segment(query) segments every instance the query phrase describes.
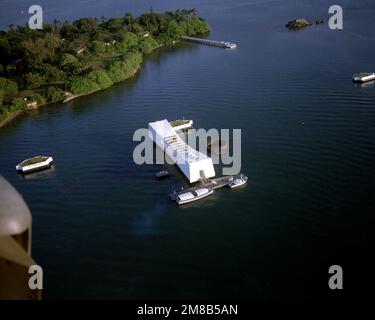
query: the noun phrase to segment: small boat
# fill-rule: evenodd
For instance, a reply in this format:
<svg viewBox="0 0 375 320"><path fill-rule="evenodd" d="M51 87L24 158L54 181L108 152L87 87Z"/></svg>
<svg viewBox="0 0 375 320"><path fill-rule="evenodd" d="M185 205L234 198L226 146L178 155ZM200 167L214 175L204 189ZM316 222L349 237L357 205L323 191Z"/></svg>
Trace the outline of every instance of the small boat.
<svg viewBox="0 0 375 320"><path fill-rule="evenodd" d="M156 176L157 179L161 179L169 176L169 172L166 170L162 170L158 172L157 172L155 176Z"/></svg>
<svg viewBox="0 0 375 320"><path fill-rule="evenodd" d="M177 204L180 205L196 201L204 198L212 194L213 194L213 189L204 188L200 188L198 189L197 189L178 194L175 200L176 200Z"/></svg>
<svg viewBox="0 0 375 320"><path fill-rule="evenodd" d="M226 42L225 45L226 48L231 49L235 49L237 47L236 44L228 42Z"/></svg>
<svg viewBox="0 0 375 320"><path fill-rule="evenodd" d="M375 73L363 72L359 73L354 74L352 78L354 82L359 82L361 83L370 81L375 80Z"/></svg>
<svg viewBox="0 0 375 320"><path fill-rule="evenodd" d="M248 179L248 177L244 175L241 174L240 177L234 179L233 177L229 180L228 185L231 189L239 187L247 183Z"/></svg>
<svg viewBox="0 0 375 320"><path fill-rule="evenodd" d="M43 170L51 167L53 163L53 159L52 157L44 156L35 156L37 157L30 158L23 161L16 166L16 170L20 173L24 174L37 171Z"/></svg>

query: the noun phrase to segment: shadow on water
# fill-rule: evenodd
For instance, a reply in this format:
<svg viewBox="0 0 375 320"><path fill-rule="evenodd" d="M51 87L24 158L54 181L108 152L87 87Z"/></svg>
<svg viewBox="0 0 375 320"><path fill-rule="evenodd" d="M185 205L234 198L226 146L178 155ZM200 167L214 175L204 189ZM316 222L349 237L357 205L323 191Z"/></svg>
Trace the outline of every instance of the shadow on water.
<svg viewBox="0 0 375 320"><path fill-rule="evenodd" d="M371 88L375 88L375 81L368 81L370 82L360 83L353 83L353 87L356 88L360 88L364 89Z"/></svg>

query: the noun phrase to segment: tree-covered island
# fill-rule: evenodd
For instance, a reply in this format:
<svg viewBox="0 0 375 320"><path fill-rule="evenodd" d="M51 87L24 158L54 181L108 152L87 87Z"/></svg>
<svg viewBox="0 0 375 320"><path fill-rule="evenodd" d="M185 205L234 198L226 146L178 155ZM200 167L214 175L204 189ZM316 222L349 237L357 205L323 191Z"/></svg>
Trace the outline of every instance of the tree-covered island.
<svg viewBox="0 0 375 320"><path fill-rule="evenodd" d="M55 20L52 24L45 24L42 30L33 30L26 26L15 27L10 25L8 31L0 31L0 127L18 114L45 104L67 101L76 97L108 88L117 82L123 81L134 75L140 67L143 59L143 55L149 53L159 47L176 43L185 35L194 35L207 33L210 29L208 23L203 19L198 17L195 9L184 9L173 12L157 13L151 12L135 17L127 12L123 17L110 19L84 18L72 22Z"/></svg>

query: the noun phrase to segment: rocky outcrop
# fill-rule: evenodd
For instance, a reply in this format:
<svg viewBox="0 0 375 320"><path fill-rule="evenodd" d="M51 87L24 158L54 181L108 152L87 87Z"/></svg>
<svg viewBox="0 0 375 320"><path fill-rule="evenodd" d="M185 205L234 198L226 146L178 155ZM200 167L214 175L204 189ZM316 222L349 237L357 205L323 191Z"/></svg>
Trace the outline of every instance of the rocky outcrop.
<svg viewBox="0 0 375 320"><path fill-rule="evenodd" d="M304 19L300 18L302 19L296 19L289 21L288 22L286 25L287 28L292 30L296 30L305 28L310 26L314 24L314 22ZM315 24L323 24L325 20L321 19L317 19L316 21L315 19Z"/></svg>
<svg viewBox="0 0 375 320"><path fill-rule="evenodd" d="M295 19L287 22L286 27L289 29L293 29L293 30L297 29L301 29L312 25L313 24L312 22L305 19Z"/></svg>

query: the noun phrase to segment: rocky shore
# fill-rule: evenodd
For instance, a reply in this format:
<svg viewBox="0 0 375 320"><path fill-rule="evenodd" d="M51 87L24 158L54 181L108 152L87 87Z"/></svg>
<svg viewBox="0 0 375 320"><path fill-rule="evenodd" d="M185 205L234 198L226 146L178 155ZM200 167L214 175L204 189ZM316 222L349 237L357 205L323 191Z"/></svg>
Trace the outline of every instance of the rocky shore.
<svg viewBox="0 0 375 320"><path fill-rule="evenodd" d="M296 30L305 28L313 25L316 24L316 25L325 23L323 19L318 19L314 22L306 19L300 18L301 19L296 19L288 21L286 25L285 25L288 29L292 30Z"/></svg>

